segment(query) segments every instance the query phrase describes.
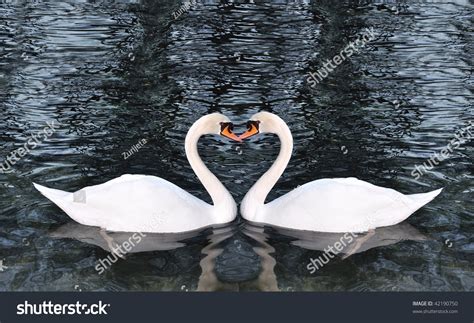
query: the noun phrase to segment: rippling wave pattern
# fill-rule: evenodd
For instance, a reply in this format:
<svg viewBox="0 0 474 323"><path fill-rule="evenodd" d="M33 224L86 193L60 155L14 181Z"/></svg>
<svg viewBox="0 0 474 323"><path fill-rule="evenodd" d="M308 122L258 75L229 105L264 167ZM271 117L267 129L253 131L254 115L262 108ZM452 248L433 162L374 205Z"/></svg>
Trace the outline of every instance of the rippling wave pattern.
<svg viewBox="0 0 474 323"><path fill-rule="evenodd" d="M473 64L474 42L472 1L298 1L246 2L198 1L185 10L181 1L145 1L135 2L0 2L0 157L4 171L0 175L0 290L163 290L402 291L449 291L474 290L472 265L474 221L473 194L473 140L466 140L446 159L418 179L411 175L414 168L441 151L468 122L473 120ZM295 152L286 171L270 195L270 200L316 178L355 177L409 194L445 187L442 195L400 225L364 235L348 255L338 256L313 274L306 268L311 258L321 257L323 249L338 237L257 227L239 220L229 226L176 236L149 236L139 249L118 260L100 276L95 268L100 260L112 256L110 242L124 242L125 236L75 224L64 213L33 189L32 181L69 191L104 182L125 173L148 174L163 177L201 198L210 201L186 160L183 144L187 129L199 116L216 111L226 114L237 124L237 133L252 114L261 110L273 111L287 121L295 138ZM280 144L275 136L263 136L239 145L208 135L198 145L207 166L224 182L238 202L276 157ZM315 71L369 27L377 37L331 72L326 79L312 87L307 81L309 71ZM58 128L15 164L4 164L7 157L54 120ZM147 143L136 153L124 160L123 153L145 138Z"/></svg>

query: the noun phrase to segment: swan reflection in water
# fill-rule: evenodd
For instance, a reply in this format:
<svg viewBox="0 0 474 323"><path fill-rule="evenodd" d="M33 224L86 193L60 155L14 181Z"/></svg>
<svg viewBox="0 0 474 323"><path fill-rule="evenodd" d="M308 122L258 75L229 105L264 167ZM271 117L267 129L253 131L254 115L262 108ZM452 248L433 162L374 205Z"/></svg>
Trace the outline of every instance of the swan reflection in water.
<svg viewBox="0 0 474 323"><path fill-rule="evenodd" d="M186 252L193 253L195 249L187 248L193 245L205 242L200 255L195 257L200 260L201 273L197 283L196 291L214 291L223 290L236 291L240 290L279 291L277 277L274 270L277 263L274 256L276 251L269 241L279 237L289 238L293 246L310 250L323 251L342 239L343 233L312 232L257 225L253 223L244 223L236 224L235 222L230 225L208 228L204 230L173 234L144 233L139 243L135 244L128 253L133 254L160 251L169 251L184 248ZM361 253L374 248L391 245L405 240L424 241L429 239L408 223L403 223L393 226L380 228L355 235L352 241L337 255L342 261L354 254ZM68 223L51 232L52 237L59 239L69 238L93 245L111 253L115 257L125 258L126 254L117 254L117 246L123 246L136 233L128 232L108 232L96 227L87 226L76 223Z"/></svg>
<svg viewBox="0 0 474 323"><path fill-rule="evenodd" d="M115 253L119 252L117 247L123 246L127 242L134 241L131 238L138 235L140 238L127 253L135 253L157 251L166 251L183 247L187 244L180 242L200 235L200 231L192 231L184 233L174 234L141 233L135 232L114 232L106 231L97 227L83 225L75 222L70 222L61 226L52 232L51 235L54 238L67 238L74 239L79 241L97 246L108 252Z"/></svg>
<svg viewBox="0 0 474 323"><path fill-rule="evenodd" d="M402 241L410 240L413 241L424 241L430 239L420 232L414 227L408 223L401 223L396 225L386 227L382 227L361 233L338 233L316 232L293 230L273 227L271 230L277 233L295 239L290 244L309 250L323 251L328 249L328 246L333 246L342 240L347 240L346 246L341 249L340 253L343 259L355 254L364 252L374 248L392 245ZM348 236L353 239L347 239Z"/></svg>

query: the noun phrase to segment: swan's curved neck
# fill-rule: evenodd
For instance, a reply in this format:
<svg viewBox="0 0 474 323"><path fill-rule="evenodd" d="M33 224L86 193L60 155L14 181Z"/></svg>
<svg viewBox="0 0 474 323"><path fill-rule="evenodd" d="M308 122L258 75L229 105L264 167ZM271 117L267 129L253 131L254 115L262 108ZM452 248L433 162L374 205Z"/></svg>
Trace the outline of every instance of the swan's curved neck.
<svg viewBox="0 0 474 323"><path fill-rule="evenodd" d="M188 132L185 141L185 150L188 162L200 181L211 197L214 207L218 208L231 209L231 206L235 205L234 199L228 191L215 175L206 167L199 155L197 145L199 138L206 132L202 124L195 123Z"/></svg>
<svg viewBox="0 0 474 323"><path fill-rule="evenodd" d="M293 148L293 140L289 127L279 118L274 122L271 132L275 133L279 137L281 144L279 155L272 165L260 178L252 187L245 196L241 207L246 208L246 212L253 213L259 207L264 205L265 199L284 171L291 157Z"/></svg>

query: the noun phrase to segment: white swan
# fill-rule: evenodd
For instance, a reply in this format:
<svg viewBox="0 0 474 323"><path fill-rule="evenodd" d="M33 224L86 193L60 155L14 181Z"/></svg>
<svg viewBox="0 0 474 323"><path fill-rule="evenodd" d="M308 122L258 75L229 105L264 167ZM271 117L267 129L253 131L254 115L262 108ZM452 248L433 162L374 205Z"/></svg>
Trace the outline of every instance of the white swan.
<svg viewBox="0 0 474 323"><path fill-rule="evenodd" d="M303 185L269 203L264 204L266 197L285 169L292 155L293 141L291 133L285 122L276 115L266 112L261 112L254 115L247 124L248 130L238 138L244 139L259 133L272 133L277 134L281 142L280 152L276 160L269 170L256 182L243 199L240 210L243 217L250 221L268 224L293 229L326 232L363 232L379 227L394 225L403 221L413 213L436 197L442 189L422 194L404 195L392 189L380 187L354 178L336 178L316 180Z"/></svg>
<svg viewBox="0 0 474 323"><path fill-rule="evenodd" d="M52 189L33 183L36 189L53 202L73 219L81 224L100 227L110 231L143 232L173 233L193 230L215 224L227 223L235 219L237 211L237 206L232 196L215 175L211 173L200 158L198 153L197 144L200 137L205 134L219 134L234 140L241 141L232 131L232 124L228 118L218 113L214 113L205 116L196 121L188 131L185 141L185 149L188 160L195 173L211 197L213 205L208 204L192 195L170 182L158 177L143 175L124 175L99 185L86 187L74 193Z"/></svg>

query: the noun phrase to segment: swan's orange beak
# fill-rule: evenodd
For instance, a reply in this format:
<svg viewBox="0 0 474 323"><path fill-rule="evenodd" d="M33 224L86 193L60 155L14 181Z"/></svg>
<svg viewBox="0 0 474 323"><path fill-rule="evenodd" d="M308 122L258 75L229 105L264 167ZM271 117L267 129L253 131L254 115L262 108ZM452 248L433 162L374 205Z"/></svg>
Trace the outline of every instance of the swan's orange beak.
<svg viewBox="0 0 474 323"><path fill-rule="evenodd" d="M247 124L247 131L240 135L239 138L242 140L250 137L255 135L259 133L259 121L248 121Z"/></svg>
<svg viewBox="0 0 474 323"><path fill-rule="evenodd" d="M233 124L231 123L222 123L221 126L221 130L220 134L223 136L236 141L240 142L242 141L237 135L232 132L233 128Z"/></svg>

